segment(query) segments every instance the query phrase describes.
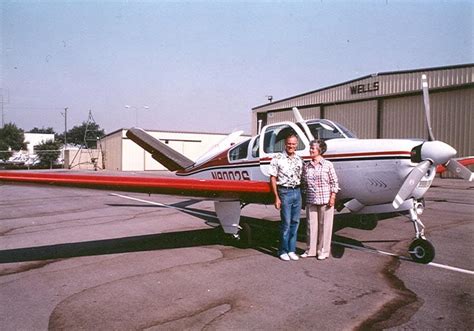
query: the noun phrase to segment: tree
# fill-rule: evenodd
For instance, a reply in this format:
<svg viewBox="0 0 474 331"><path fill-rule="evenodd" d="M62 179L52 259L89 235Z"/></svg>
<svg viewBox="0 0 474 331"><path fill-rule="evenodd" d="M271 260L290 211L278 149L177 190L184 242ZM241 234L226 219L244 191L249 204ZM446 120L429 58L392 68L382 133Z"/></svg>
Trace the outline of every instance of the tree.
<svg viewBox="0 0 474 331"><path fill-rule="evenodd" d="M53 128L51 127L46 128L42 127L41 129L36 127L35 127L28 132L30 133L40 133L53 134L55 133Z"/></svg>
<svg viewBox="0 0 474 331"><path fill-rule="evenodd" d="M4 160L8 159L11 155L11 152L3 152L10 150L19 150L25 148L24 138L24 134L23 130L19 128L13 123L6 123L3 128L0 129L0 158Z"/></svg>
<svg viewBox="0 0 474 331"><path fill-rule="evenodd" d="M101 129L99 125L95 123L90 123L84 122L79 126L75 126L67 132L67 142L87 148L96 148L97 144L97 140L105 135L105 130Z"/></svg>
<svg viewBox="0 0 474 331"><path fill-rule="evenodd" d="M34 148L40 160L40 166L44 167L48 167L52 168L52 166L57 159L60 155L60 143L49 140L38 145L34 146Z"/></svg>

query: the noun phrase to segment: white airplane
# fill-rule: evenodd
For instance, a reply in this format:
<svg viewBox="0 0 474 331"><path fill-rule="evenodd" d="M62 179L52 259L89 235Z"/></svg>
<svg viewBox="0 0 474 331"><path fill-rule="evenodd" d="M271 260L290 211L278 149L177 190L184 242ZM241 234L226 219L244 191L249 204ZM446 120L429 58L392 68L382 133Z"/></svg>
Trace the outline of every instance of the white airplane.
<svg viewBox="0 0 474 331"><path fill-rule="evenodd" d="M374 215L397 212L407 212L415 228L415 239L409 247L409 252L414 261L427 264L433 260L435 252L433 246L424 236L424 226L419 217L424 209L423 197L430 187L438 166L445 166L460 177L472 181L473 175L471 171L453 158L456 154L456 150L444 142L434 140L430 122L430 113L427 78L423 74L422 85L429 136L429 141L409 139L358 139L347 129L338 123L324 119L303 120L297 108L292 108L297 122L282 122L268 125L262 128L258 135L236 144L232 144L242 132L233 133L194 162L138 128L132 128L127 132L127 136L150 153L154 158L176 174L176 178L164 178L112 176L0 172L0 181L17 181L153 193L207 197L214 200L216 213L224 232L242 240L249 238L250 226L240 223L241 208L250 203L272 204L274 198L270 190L268 168L274 154L283 151L285 138L290 133L296 134L300 140L296 154L309 161L309 144L312 139L325 139L328 147L325 158L333 162L338 176L341 189L337 196L336 206L339 211L345 208L365 221L367 229L375 227L377 219ZM467 164L474 163L472 157L462 160Z"/></svg>

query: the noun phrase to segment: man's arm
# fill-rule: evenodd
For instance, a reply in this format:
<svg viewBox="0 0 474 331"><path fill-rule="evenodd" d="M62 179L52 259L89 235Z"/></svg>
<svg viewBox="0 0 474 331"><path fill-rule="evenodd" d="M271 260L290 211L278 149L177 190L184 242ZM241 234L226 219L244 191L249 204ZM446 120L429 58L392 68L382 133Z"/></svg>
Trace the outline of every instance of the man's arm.
<svg viewBox="0 0 474 331"><path fill-rule="evenodd" d="M280 199L278 195L277 184L277 178L274 176L270 176L270 182L272 191L275 197L275 201L274 204L275 208L279 210L281 206L281 203Z"/></svg>

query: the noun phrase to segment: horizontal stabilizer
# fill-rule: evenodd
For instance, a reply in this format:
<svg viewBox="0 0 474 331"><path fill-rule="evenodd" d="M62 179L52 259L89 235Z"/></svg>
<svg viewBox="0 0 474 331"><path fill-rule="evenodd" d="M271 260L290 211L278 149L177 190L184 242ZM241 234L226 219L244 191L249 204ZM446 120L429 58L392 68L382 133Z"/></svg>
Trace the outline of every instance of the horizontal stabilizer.
<svg viewBox="0 0 474 331"><path fill-rule="evenodd" d="M139 128L132 128L127 131L126 136L151 154L154 159L171 171L183 170L192 166L194 162L147 133L143 130Z"/></svg>

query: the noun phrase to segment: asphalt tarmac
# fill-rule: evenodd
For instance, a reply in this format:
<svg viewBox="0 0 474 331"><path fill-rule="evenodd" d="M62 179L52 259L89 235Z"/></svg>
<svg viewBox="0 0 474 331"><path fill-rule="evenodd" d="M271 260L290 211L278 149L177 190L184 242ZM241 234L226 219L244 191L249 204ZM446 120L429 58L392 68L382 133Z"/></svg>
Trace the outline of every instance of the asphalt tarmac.
<svg viewBox="0 0 474 331"><path fill-rule="evenodd" d="M295 329L330 330L368 330L375 329L472 330L474 323L474 259L473 255L474 215L474 187L472 183L451 179L436 179L426 198L426 209L421 218L427 228L426 234L437 250L433 263L427 265L411 262L406 250L414 235L413 226L405 216L396 216L380 221L375 229L368 230L340 215L336 216L333 256L324 262L311 258L288 262L280 261L276 256L279 216L273 206L248 205L244 208L242 220L251 225L253 244L251 248L241 248L221 235L216 221L212 202L180 197L113 192L45 186L0 185L0 330L82 329L87 330L280 330ZM304 213L297 247L304 250Z"/></svg>

